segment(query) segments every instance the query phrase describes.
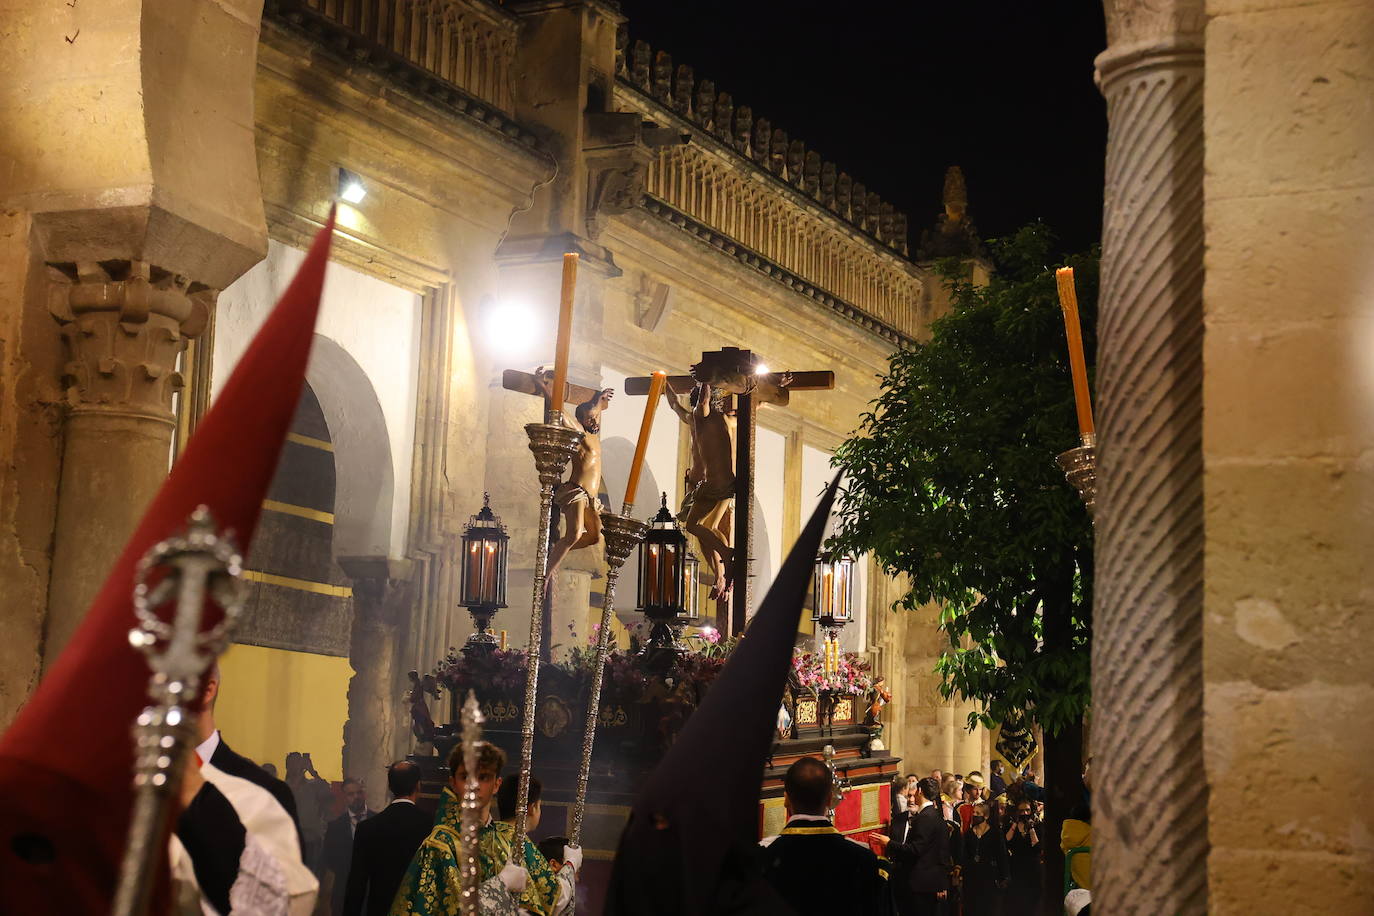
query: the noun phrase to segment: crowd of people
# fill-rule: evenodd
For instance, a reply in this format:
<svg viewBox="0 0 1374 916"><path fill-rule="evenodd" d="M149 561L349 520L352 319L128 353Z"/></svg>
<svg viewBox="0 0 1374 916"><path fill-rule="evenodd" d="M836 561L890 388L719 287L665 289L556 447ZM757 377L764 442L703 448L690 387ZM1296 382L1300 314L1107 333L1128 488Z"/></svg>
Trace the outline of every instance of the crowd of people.
<svg viewBox="0 0 1374 916"><path fill-rule="evenodd" d="M892 883L900 916L925 912L969 916L1032 916L1039 908L1045 831L1043 821L1044 791L1029 770L1023 775L1005 774L1002 761L993 761L989 778L976 771L966 774L944 774L938 769L922 780L916 774L894 777L891 794L893 816L886 833L877 843L888 848L899 873ZM901 864L913 857L903 842L922 815L943 828L943 835L925 843L920 851L925 863L923 881L903 881ZM933 909L922 905L921 892L937 894Z"/></svg>
<svg viewBox="0 0 1374 916"><path fill-rule="evenodd" d="M937 770L922 779L915 774L895 777L891 789L891 818L885 831L870 836L871 852L838 833L828 815L833 799L830 772L819 760L804 757L790 768L783 783L789 820L779 836L764 839L765 874L798 914L809 916L843 913L907 916L1032 916L1040 912L1044 850L1049 839L1043 819L1045 792L1031 773L1005 773L999 760L986 780L981 773L944 774ZM1071 863L1073 889L1065 903L1065 912L1074 916L1090 916L1088 858L1080 852L1090 844L1090 818L1084 805L1070 813L1059 839L1063 849L1077 851ZM818 885L813 875L822 872L836 877Z"/></svg>

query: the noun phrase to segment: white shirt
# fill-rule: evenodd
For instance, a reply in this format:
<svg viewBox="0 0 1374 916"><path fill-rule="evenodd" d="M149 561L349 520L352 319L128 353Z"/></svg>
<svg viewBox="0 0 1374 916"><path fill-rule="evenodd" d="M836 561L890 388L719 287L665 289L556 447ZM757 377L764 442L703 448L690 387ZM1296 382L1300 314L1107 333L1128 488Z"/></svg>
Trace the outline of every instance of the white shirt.
<svg viewBox="0 0 1374 916"><path fill-rule="evenodd" d="M934 803L922 796L920 805L916 808L914 812L909 812L904 827L903 835L900 842L905 843L910 832L914 819L922 811Z"/></svg>
<svg viewBox="0 0 1374 916"><path fill-rule="evenodd" d="M218 730L214 730L211 735L198 745L196 746L195 750L199 758L202 763L209 763L214 753L221 742L220 734Z"/></svg>

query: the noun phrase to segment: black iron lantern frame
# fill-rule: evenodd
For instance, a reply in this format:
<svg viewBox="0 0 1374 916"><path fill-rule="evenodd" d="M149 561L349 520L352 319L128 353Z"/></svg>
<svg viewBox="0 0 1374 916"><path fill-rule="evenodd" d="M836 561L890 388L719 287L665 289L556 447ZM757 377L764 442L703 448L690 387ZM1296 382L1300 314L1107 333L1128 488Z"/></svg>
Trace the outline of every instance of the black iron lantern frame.
<svg viewBox="0 0 1374 916"><path fill-rule="evenodd" d="M484 494L484 506L465 525L460 543L460 603L470 611L476 628L465 644L464 651L489 651L497 647L497 639L490 631L491 618L498 610L507 607L506 598L509 535L501 521L491 510L489 494Z"/></svg>
<svg viewBox="0 0 1374 916"><path fill-rule="evenodd" d="M698 582L699 560L692 551L687 538L668 507L666 493L661 496L661 508L650 522L649 529L639 547L639 611L651 620L652 628L646 651L667 650L681 652L687 650L680 637L682 627L698 617Z"/></svg>
<svg viewBox="0 0 1374 916"><path fill-rule="evenodd" d="M839 668L839 635L844 626L853 619L855 561L852 557L823 554L817 558L815 566L812 619L823 629L823 647L818 645L818 653L823 653L824 669L827 674L834 674Z"/></svg>

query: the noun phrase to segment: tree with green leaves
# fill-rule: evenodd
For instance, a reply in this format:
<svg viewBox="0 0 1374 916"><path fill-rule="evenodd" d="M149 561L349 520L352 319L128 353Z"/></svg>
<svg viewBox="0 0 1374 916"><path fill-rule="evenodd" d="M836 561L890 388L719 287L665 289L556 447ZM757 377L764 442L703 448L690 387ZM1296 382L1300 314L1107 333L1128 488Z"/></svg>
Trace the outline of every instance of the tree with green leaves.
<svg viewBox="0 0 1374 916"><path fill-rule="evenodd" d="M948 260L937 267L953 300L951 310L932 324L931 338L894 354L879 394L856 432L836 453L835 462L846 474L835 546L854 553L870 553L887 574L904 577L909 587L893 609L910 612L933 602L941 606L939 625L950 641L938 664L944 697L959 696L978 704L967 725L992 725L1023 713L1043 727L1046 790L1046 899L1059 899L1063 862L1058 841L1061 821L1081 799L1082 723L1089 703L1093 528L1079 497L1053 461L1058 454L1079 445L1063 318L1057 299L1051 235L1035 223L1004 239L989 242L994 271L987 285L975 286L962 263ZM1095 251L1066 260L1074 267L1089 365L1095 346L1098 259Z"/></svg>

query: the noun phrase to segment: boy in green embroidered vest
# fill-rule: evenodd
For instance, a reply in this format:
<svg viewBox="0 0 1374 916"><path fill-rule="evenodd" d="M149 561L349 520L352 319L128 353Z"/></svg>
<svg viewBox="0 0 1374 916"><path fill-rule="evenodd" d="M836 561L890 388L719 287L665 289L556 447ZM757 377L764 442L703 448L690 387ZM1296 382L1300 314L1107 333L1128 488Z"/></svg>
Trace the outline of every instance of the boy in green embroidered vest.
<svg viewBox="0 0 1374 916"><path fill-rule="evenodd" d="M523 864L529 875L529 884L519 900L521 909L537 916L560 916L572 913L576 895L576 874L581 865L582 853L580 848L564 846L561 867L555 869L533 843L526 839ZM514 838L518 779L513 777L503 783L497 793L497 804L500 818L494 825L507 856ZM542 786L538 779L530 776L526 825L528 833L536 832L540 821Z"/></svg>
<svg viewBox="0 0 1374 916"><path fill-rule="evenodd" d="M462 759L462 744L458 743L449 757L450 783L444 787L433 830L416 853L393 901L390 916L458 916L461 897L461 794L467 778ZM488 742L478 742L477 785L478 820L480 824L478 849L480 910L483 916L518 916L531 883L529 874L523 865L509 862L514 827L503 830L491 816L492 803L502 782L499 774L506 761L504 752ZM542 916L555 916L557 911L530 910Z"/></svg>

